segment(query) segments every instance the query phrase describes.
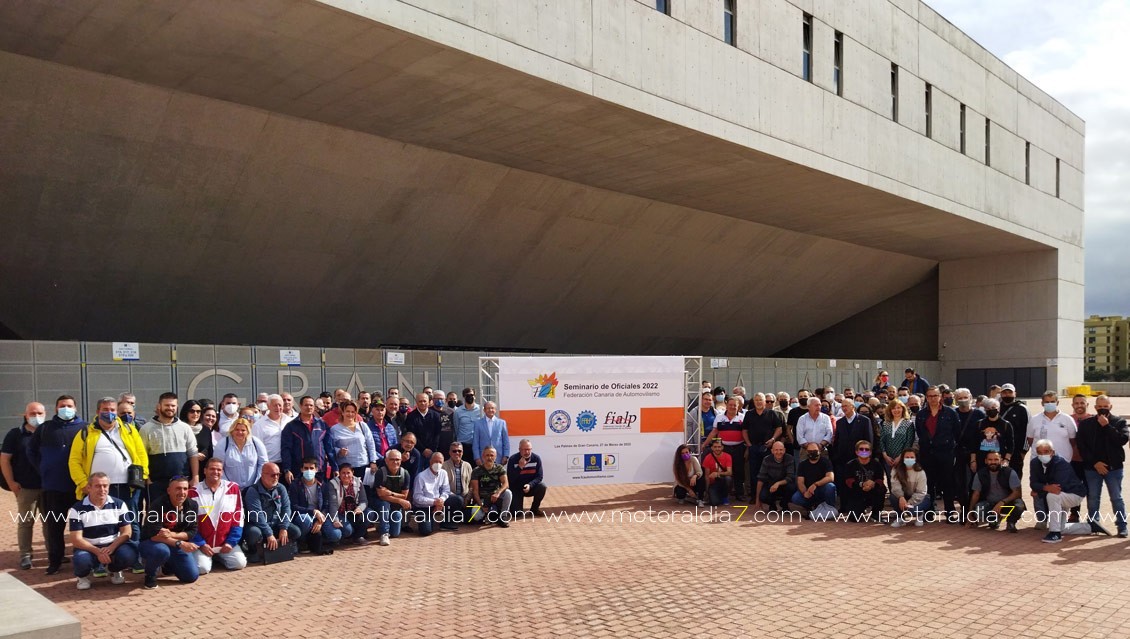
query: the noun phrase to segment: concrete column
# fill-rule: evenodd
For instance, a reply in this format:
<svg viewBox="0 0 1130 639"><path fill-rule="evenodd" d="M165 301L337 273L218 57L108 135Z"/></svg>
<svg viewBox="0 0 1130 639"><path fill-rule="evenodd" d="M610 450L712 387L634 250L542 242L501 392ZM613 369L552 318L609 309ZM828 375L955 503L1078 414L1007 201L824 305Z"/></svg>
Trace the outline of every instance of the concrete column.
<svg viewBox="0 0 1130 639"><path fill-rule="evenodd" d="M1062 390L1065 386L1083 383L1083 249L1065 244L1060 249L940 262L939 271L939 342L938 357L942 365L943 381L953 384L959 368L1046 367L1048 388Z"/></svg>

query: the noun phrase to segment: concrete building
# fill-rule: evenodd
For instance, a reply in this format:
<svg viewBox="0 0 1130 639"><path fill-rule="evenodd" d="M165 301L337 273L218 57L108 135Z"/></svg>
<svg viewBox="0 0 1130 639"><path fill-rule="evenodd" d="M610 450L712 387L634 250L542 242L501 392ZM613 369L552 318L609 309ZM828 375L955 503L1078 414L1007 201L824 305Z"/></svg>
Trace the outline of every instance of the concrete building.
<svg viewBox="0 0 1130 639"><path fill-rule="evenodd" d="M1084 321L1085 329L1084 355L1086 359L1086 373L1110 374L1122 370L1130 370L1130 319L1119 316L1106 316L1092 315Z"/></svg>
<svg viewBox="0 0 1130 639"><path fill-rule="evenodd" d="M0 4L0 213L7 242L2 264L0 321L16 338L443 348L567 352L904 359L939 361L942 381L976 383L1021 375L1040 389L1082 380L1084 122L917 0L838 2L807 0L505 0L206 0L29 2Z"/></svg>

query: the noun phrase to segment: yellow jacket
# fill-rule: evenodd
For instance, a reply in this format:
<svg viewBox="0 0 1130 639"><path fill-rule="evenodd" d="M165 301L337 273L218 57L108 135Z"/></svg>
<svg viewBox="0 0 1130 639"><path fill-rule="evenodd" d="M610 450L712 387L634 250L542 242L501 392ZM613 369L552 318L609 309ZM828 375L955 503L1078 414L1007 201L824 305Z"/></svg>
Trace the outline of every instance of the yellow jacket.
<svg viewBox="0 0 1130 639"><path fill-rule="evenodd" d="M102 430L95 421L77 433L70 449L69 462L69 471L72 479L76 485L76 498L81 500L84 496L96 446ZM141 465L145 479L149 479L148 458L144 443L136 426L127 425L118 418L117 426L121 431L122 439L133 464Z"/></svg>

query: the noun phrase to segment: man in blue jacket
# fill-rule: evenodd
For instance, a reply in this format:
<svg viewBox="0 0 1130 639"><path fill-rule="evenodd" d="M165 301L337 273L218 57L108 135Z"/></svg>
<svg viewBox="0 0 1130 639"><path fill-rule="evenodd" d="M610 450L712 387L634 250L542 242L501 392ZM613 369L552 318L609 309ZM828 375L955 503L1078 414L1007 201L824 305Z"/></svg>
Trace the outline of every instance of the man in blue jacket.
<svg viewBox="0 0 1130 639"><path fill-rule="evenodd" d="M526 497L532 497L531 513L537 518L541 515L540 506L547 492L547 488L543 481L543 468L541 458L532 452L532 442L528 439L523 439L519 441L518 455L510 457L507 466L508 483L513 497L510 508L513 520L518 511L524 510L524 502Z"/></svg>
<svg viewBox="0 0 1130 639"><path fill-rule="evenodd" d="M1086 534L1093 533L1110 535L1110 532L1094 521L1089 523L1081 522L1065 524L1069 510L1080 505L1088 490L1083 481L1079 479L1069 461L1057 454L1051 441L1044 439L1035 442L1036 458L1031 461L1030 472L1030 484L1037 512L1047 511L1049 533L1042 539L1046 543L1059 543L1062 539L1062 534Z"/></svg>
<svg viewBox="0 0 1130 639"><path fill-rule="evenodd" d="M930 387L929 381L917 374L913 368L907 368L904 373L905 377L904 381L901 383L900 388L907 388L910 394L925 394Z"/></svg>
<svg viewBox="0 0 1130 639"><path fill-rule="evenodd" d="M915 417L915 422L920 448L918 459L926 474L930 493L933 499L941 497L944 503L946 522L951 523L960 523L963 519L962 514L955 510L954 472L957 436L960 428L960 418L954 409L942 404L942 393L938 387L930 386L926 391L927 406L920 410Z"/></svg>
<svg viewBox="0 0 1130 639"><path fill-rule="evenodd" d="M508 462L510 454L508 429L505 421L497 416L497 409L495 403L487 400L484 405L484 416L476 422L473 438L473 449L476 467L482 464L482 453L488 447L495 448L499 464L505 466Z"/></svg>
<svg viewBox="0 0 1130 639"><path fill-rule="evenodd" d="M294 518L288 492L279 482L281 473L277 465L269 462L263 466L261 480L247 489L244 500L247 520L244 530L243 540L246 545L249 563L253 562L252 557L261 557L259 553L260 545L264 544L267 550L276 550L279 546L298 541L302 534L300 528L293 522Z"/></svg>
<svg viewBox="0 0 1130 639"><path fill-rule="evenodd" d="M281 434L281 463L284 482L292 486L295 479L301 475L305 457L314 457L319 478L326 479L332 476L331 457L326 450L325 439L329 429L323 420L317 416L314 399L307 394L299 400L299 416L284 425Z"/></svg>
<svg viewBox="0 0 1130 639"><path fill-rule="evenodd" d="M473 450L473 439L475 424L483 415L481 407L476 402L475 392L471 387L463 388L463 397L464 403L454 409L453 418L455 429L455 441L462 443L464 452Z"/></svg>
<svg viewBox="0 0 1130 639"><path fill-rule="evenodd" d="M63 394L55 401L56 416L35 430L28 446L29 456L40 472L42 488L42 506L44 513L45 542L48 553L47 575L57 574L64 559L65 547L64 537L68 512L75 499L76 486L71 477L69 467L70 448L76 436L88 424L77 415L75 398Z"/></svg>

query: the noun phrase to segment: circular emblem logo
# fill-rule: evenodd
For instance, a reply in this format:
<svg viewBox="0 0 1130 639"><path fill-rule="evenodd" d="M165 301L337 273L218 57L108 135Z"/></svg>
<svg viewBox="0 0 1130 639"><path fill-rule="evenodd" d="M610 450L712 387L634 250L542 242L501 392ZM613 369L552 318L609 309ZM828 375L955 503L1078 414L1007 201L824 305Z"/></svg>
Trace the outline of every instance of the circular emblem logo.
<svg viewBox="0 0 1130 639"><path fill-rule="evenodd" d="M552 432L560 434L566 432L570 427L572 423L572 419L570 415L563 410L557 410L550 414L548 421L548 426Z"/></svg>
<svg viewBox="0 0 1130 639"><path fill-rule="evenodd" d="M596 428L597 422L597 417L592 411L584 410L577 415L577 428L583 432L591 432Z"/></svg>

